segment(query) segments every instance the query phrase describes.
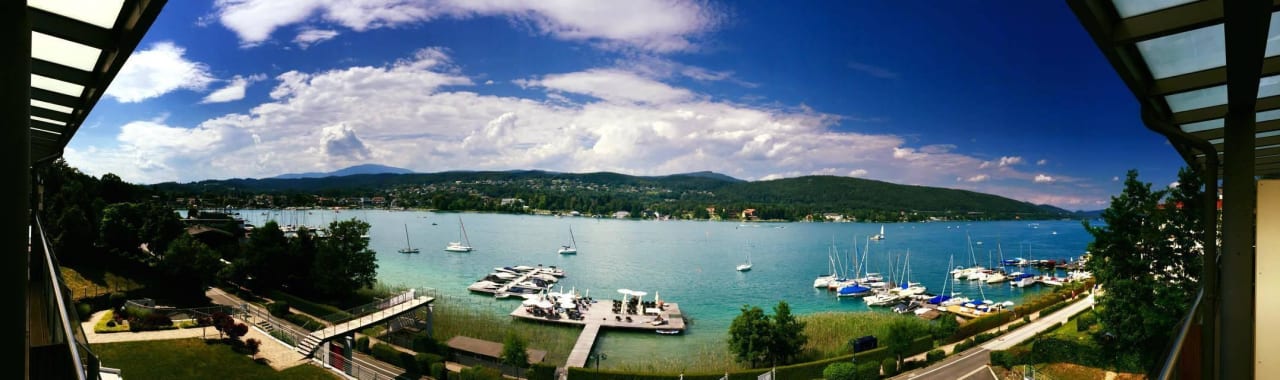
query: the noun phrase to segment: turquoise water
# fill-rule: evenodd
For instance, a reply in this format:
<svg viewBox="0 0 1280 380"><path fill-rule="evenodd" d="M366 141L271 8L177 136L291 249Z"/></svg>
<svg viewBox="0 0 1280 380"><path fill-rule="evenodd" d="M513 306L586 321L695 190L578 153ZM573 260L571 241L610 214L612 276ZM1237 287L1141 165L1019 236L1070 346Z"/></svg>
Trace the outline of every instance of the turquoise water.
<svg viewBox="0 0 1280 380"><path fill-rule="evenodd" d="M949 274L948 260L954 256L953 266L972 264L966 233L972 242L972 258L983 264L1005 258L1064 259L1080 257L1091 238L1079 221L1034 221L898 223L884 225L886 239L866 244L866 236L879 232L881 224L851 223L751 223L696 221L643 221L521 215L408 211L321 210L272 212L245 210L240 216L258 226L270 217L284 224L326 224L336 219L359 219L371 223L371 248L378 252L379 280L392 285L432 288L452 299L466 300L503 316L519 303L467 292L466 287L497 267L521 265L556 265L568 273L559 283L602 300L618 296L617 288L647 291L649 300L657 293L664 301L676 302L694 322L687 334L679 336L613 332L604 333L596 346L610 355L602 366L625 364L627 357L660 360L721 346L728 327L743 305L756 305L768 310L780 300L786 300L795 313L870 310L860 298L836 298L833 293L811 287L815 276L828 271L828 253L833 241L845 263L856 238L859 254L867 247L872 272L890 273L890 257L910 254L910 280L923 283L932 292L940 292ZM976 282L955 282L956 290L973 299L984 293L987 299L1018 302L1024 297L1044 290L1013 288L1006 283L979 287ZM461 218L474 251L467 253L444 252L444 245L459 238ZM575 255L559 255L556 249L570 241L570 227L580 252ZM409 244L422 250L420 254L401 254L396 251L406 245L405 226L409 231ZM754 269L739 273L734 267L745 260L749 250Z"/></svg>

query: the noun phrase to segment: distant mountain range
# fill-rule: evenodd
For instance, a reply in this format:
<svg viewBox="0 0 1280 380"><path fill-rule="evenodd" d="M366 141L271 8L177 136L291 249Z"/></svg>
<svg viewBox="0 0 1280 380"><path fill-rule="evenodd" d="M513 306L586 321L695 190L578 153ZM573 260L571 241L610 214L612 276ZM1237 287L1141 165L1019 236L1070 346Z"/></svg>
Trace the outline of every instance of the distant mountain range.
<svg viewBox="0 0 1280 380"><path fill-rule="evenodd" d="M414 173L410 170L381 165L361 165L327 173L300 173L260 179L209 180L183 184L167 183L152 185L154 189L176 196L228 196L237 198L247 193L308 194L333 198L391 195L398 207L427 207L445 210L509 210L496 201L503 199L526 199L537 209L605 212L654 210L664 215L704 215L708 208L720 210L756 210L761 219L793 220L814 214L839 213L855 216L862 220L922 219L934 216L979 219L1048 218L1079 218L1084 215L1048 205L1039 205L994 195L964 190L907 185L857 178L834 176L808 176L765 181L747 181L708 171L659 176L635 176L609 172L585 173L564 173L535 170L487 171L457 171L430 173Z"/></svg>
<svg viewBox="0 0 1280 380"><path fill-rule="evenodd" d="M363 164L349 167L330 172L320 172L292 173L279 175L271 178L276 179L320 178L327 177L337 177L350 175L367 174L381 174L385 173L400 174L406 174L415 173L411 170L407 169L376 164Z"/></svg>

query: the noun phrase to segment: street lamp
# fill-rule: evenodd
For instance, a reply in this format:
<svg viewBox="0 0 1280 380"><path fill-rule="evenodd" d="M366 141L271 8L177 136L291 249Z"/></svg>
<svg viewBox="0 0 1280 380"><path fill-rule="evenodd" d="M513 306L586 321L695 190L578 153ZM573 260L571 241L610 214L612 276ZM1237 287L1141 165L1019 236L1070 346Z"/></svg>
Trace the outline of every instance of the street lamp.
<svg viewBox="0 0 1280 380"><path fill-rule="evenodd" d="M594 354L589 355L589 358L595 358L597 378L598 376L600 361L603 360L607 359L607 354L603 352L599 352Z"/></svg>

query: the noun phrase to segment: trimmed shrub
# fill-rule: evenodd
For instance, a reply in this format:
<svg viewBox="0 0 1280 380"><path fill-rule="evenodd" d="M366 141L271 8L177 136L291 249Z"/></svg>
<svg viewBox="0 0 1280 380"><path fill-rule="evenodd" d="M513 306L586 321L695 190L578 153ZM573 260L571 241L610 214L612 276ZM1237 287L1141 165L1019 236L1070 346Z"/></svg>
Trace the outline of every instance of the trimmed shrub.
<svg viewBox="0 0 1280 380"><path fill-rule="evenodd" d="M857 380L875 380L880 378L880 366L875 363L865 363L857 365Z"/></svg>
<svg viewBox="0 0 1280 380"><path fill-rule="evenodd" d="M370 354L377 359L383 362L395 365L400 364L400 354L401 352L390 345L385 343L378 343L373 345Z"/></svg>
<svg viewBox="0 0 1280 380"><path fill-rule="evenodd" d="M944 350L938 349L929 351L926 355L926 361L929 363L933 363L941 360L945 358L946 354Z"/></svg>
<svg viewBox="0 0 1280 380"><path fill-rule="evenodd" d="M1091 327L1097 323L1097 317L1094 313L1090 312L1085 312L1078 316L1076 321L1077 325L1077 331L1087 331Z"/></svg>
<svg viewBox="0 0 1280 380"><path fill-rule="evenodd" d="M463 380L503 380L504 378L499 370L487 367L477 366L463 369L460 373L459 379Z"/></svg>
<svg viewBox="0 0 1280 380"><path fill-rule="evenodd" d="M857 366L850 362L839 362L828 365L823 371L823 378L827 380L853 380L857 379Z"/></svg>
<svg viewBox="0 0 1280 380"><path fill-rule="evenodd" d="M126 302L128 297L126 293L117 291L111 293L108 300L109 306L113 308L121 306Z"/></svg>
<svg viewBox="0 0 1280 380"><path fill-rule="evenodd" d="M989 362L994 366L998 366L1006 368L1010 368L1013 364L1010 363L1009 356L1010 356L1006 351L1001 350L989 351Z"/></svg>
<svg viewBox="0 0 1280 380"><path fill-rule="evenodd" d="M291 314L289 305L288 301L281 300L279 301L275 301L268 304L267 308L270 314L277 317L284 317Z"/></svg>
<svg viewBox="0 0 1280 380"><path fill-rule="evenodd" d="M957 341L1000 326L1015 319L1015 313L1001 312L999 313L989 314L969 321L961 325L948 341Z"/></svg>
<svg viewBox="0 0 1280 380"><path fill-rule="evenodd" d="M895 360L891 358L887 358L881 362L881 366L880 368L883 375L887 377L891 377L897 374L897 364Z"/></svg>
<svg viewBox="0 0 1280 380"><path fill-rule="evenodd" d="M526 373L527 380L555 380L556 366L544 363L534 363Z"/></svg>
<svg viewBox="0 0 1280 380"><path fill-rule="evenodd" d="M984 343L993 339L999 335L999 333L991 332L989 333L983 333L975 335L973 338L974 346L979 344Z"/></svg>

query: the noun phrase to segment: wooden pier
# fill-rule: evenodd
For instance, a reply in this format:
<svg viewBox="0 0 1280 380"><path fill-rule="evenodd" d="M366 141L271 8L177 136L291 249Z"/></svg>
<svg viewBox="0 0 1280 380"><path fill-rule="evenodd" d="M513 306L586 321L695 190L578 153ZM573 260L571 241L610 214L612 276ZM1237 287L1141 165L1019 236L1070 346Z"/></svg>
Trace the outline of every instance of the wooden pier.
<svg viewBox="0 0 1280 380"><path fill-rule="evenodd" d="M584 327L565 365L572 367L582 367L586 365L597 337L602 328L608 328L652 331L656 333L660 331L678 333L682 333L686 328L686 324L678 305L674 303L662 303L660 307L647 308L643 313L630 314L625 312L613 312L611 300L591 302L588 307L582 308L582 319L572 319L565 313L538 316L531 312L534 308L522 305L509 314L514 317L532 321L582 326Z"/></svg>

